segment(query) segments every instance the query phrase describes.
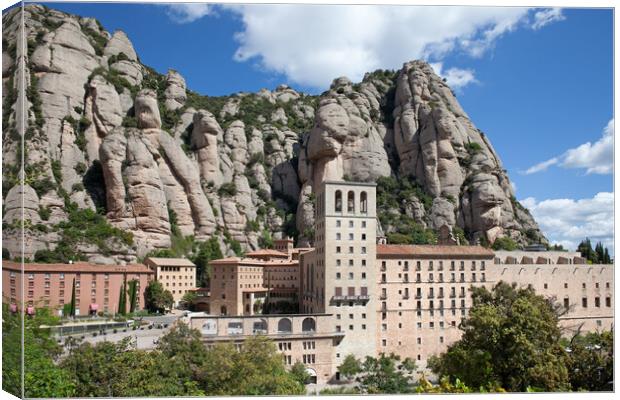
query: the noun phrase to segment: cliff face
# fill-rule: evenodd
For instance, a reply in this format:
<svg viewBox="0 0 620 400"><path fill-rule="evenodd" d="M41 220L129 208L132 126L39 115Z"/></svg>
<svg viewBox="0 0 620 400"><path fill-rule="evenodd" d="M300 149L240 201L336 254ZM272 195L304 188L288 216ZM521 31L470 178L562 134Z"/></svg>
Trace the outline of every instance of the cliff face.
<svg viewBox="0 0 620 400"><path fill-rule="evenodd" d="M21 55L19 8L4 14L3 51L3 151L4 247L18 255L20 204L24 198L26 225L26 257L47 250L71 256L71 250L92 261L131 261L154 249L169 248L190 235L198 242L215 236L230 254L239 248L253 249L268 243L271 237L294 234L302 244L311 240L313 221L313 187L328 179L375 181L384 177L413 183L418 190L408 192L398 206L379 209L385 215L403 213L421 226L436 229L445 224L462 228L469 240L492 241L506 235L521 243L544 239L531 215L516 202L508 177L487 137L474 127L447 85L422 61L408 62L398 72L378 71L367 75L359 85L339 77L322 96L307 96L283 85L274 90L220 97L202 96L188 90L182 76L171 69L164 77L142 63L124 32L107 33L96 20L66 14L35 5L25 7L27 50ZM25 184L22 190L18 183L22 138L24 142ZM387 233L396 229L387 218L381 218ZM19 105L24 94L27 113L23 119ZM26 92L18 90L23 81Z"/></svg>

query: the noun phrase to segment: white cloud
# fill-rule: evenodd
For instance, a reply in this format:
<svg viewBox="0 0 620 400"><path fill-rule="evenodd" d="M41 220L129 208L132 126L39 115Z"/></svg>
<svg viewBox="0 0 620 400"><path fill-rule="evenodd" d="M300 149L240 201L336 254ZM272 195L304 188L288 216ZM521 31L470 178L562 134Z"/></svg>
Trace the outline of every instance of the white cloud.
<svg viewBox="0 0 620 400"><path fill-rule="evenodd" d="M174 22L181 23L190 23L212 13L212 8L210 5L201 3L178 3L174 4L165 5L167 14Z"/></svg>
<svg viewBox="0 0 620 400"><path fill-rule="evenodd" d="M593 198L579 199L553 199L538 201L531 197L520 201L522 205L529 209L531 213L551 243L558 243L570 250L575 250L580 241L588 237L594 242L601 241L613 254L614 236L614 194L609 192L599 192Z"/></svg>
<svg viewBox="0 0 620 400"><path fill-rule="evenodd" d="M452 88L456 90L460 89L472 83L478 83L475 77L474 72L472 69L451 68L443 72L443 62L438 62L436 63L432 63L430 64L436 74L446 79L446 83Z"/></svg>
<svg viewBox="0 0 620 400"><path fill-rule="evenodd" d="M527 174L531 174L547 170L550 166L555 165L559 162L558 158L554 157L554 158L544 161L533 166L527 169L524 173Z"/></svg>
<svg viewBox="0 0 620 400"><path fill-rule="evenodd" d="M603 130L603 135L599 140L593 143L587 142L577 147L568 150L560 156L548 160L537 164L527 169L524 173L529 174L540 172L545 170L552 165L558 165L565 168L573 168L586 169L586 174L609 174L613 172L613 152L614 130L614 119L611 119Z"/></svg>
<svg viewBox="0 0 620 400"><path fill-rule="evenodd" d="M552 9L547 9L539 11L534 14L534 21L532 24L532 29L537 30L551 23L561 21L565 19L565 17L562 13L562 10L558 8L550 8Z"/></svg>
<svg viewBox="0 0 620 400"><path fill-rule="evenodd" d="M366 6L310 5L235 5L224 7L239 15L244 27L236 36L239 46L235 55L237 61L255 60L264 69L285 74L291 81L319 88L326 88L333 78L344 75L355 81L361 80L365 72L380 68L399 69L403 62L419 58L440 62L449 52L464 52L472 56L479 57L489 50L501 36L522 26L532 26L530 15L534 12L525 8L509 7ZM446 71L446 79L451 78L454 84L463 86L475 81L473 71L453 68Z"/></svg>

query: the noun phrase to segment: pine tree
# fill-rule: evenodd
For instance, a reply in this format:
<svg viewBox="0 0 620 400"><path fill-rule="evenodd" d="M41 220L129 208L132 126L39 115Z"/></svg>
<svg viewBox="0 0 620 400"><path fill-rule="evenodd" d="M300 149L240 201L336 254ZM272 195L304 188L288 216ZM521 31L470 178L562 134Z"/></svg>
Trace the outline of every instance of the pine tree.
<svg viewBox="0 0 620 400"><path fill-rule="evenodd" d="M127 294L126 281L126 275L123 282L123 285L120 290L119 304L118 313L122 315L126 315L126 298Z"/></svg>
<svg viewBox="0 0 620 400"><path fill-rule="evenodd" d="M604 251L604 259L603 263L606 264L610 264L612 263L611 260L609 253L608 248L605 248Z"/></svg>
<svg viewBox="0 0 620 400"><path fill-rule="evenodd" d="M601 242L598 242L596 245L595 250L596 256L597 258L596 263L605 263L605 259L604 248Z"/></svg>
<svg viewBox="0 0 620 400"><path fill-rule="evenodd" d="M130 307L129 312L132 313L134 312L136 308L137 298L137 280L133 279L133 280L129 282L129 291Z"/></svg>
<svg viewBox="0 0 620 400"><path fill-rule="evenodd" d="M75 316L76 306L76 285L75 278L73 279L72 290L72 294L69 312L69 314L72 318L73 317Z"/></svg>

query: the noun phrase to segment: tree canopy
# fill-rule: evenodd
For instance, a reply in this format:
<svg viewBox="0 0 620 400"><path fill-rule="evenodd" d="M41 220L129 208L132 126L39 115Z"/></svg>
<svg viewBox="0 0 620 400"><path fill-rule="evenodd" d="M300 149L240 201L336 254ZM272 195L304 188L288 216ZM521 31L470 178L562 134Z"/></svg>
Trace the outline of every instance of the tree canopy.
<svg viewBox="0 0 620 400"><path fill-rule="evenodd" d="M601 242L597 242L594 249L592 247L591 239L587 238L580 242L576 250L581 253L582 257L586 258L590 263L597 264L611 264L612 262L609 252L608 248L604 247Z"/></svg>
<svg viewBox="0 0 620 400"><path fill-rule="evenodd" d="M460 328L463 332L462 339L451 345L445 353L429 361L429 365L433 371L441 376L447 377L454 383L456 379L473 388L485 388L502 387L509 391L526 391L530 389L549 391L560 391L569 389L568 371L566 367L567 357L560 343L561 332L558 326L557 308L552 303L529 288L517 289L515 285L500 282L490 291L483 287L472 289L473 306L468 317L462 323Z"/></svg>
<svg viewBox="0 0 620 400"><path fill-rule="evenodd" d="M170 291L164 289L160 281L151 280L145 289L145 308L151 312L156 312L163 313L167 309L171 308L174 302L173 297ZM123 292L121 292L121 297L123 297Z"/></svg>

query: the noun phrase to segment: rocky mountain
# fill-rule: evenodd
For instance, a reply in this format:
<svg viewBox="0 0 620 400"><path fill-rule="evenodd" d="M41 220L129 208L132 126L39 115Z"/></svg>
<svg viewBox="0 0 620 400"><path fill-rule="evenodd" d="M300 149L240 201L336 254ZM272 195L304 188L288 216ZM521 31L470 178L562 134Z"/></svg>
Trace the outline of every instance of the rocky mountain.
<svg viewBox="0 0 620 400"><path fill-rule="evenodd" d="M311 242L314 210L313 188L328 179L378 182L380 225L392 240L433 241L434 231L447 224L463 240L492 244L499 237L510 238L519 244L546 241L532 217L516 200L507 175L487 136L475 127L446 83L423 61L406 62L400 71L375 71L356 84L343 77L335 79L329 89L319 96L305 95L283 84L274 90L211 98L188 90L184 78L171 68L165 76L142 64L129 38L121 30L110 34L96 20L63 13L36 4L25 7L25 28L20 27L21 11L17 8L3 14L3 246L12 254L19 254L21 206L23 198L27 257L42 259L86 258L96 262L129 262L157 249L178 248L215 237L223 251L230 254L269 245L272 238L291 234L303 245ZM18 185L22 156L25 186ZM27 39L22 48L21 34Z"/></svg>

